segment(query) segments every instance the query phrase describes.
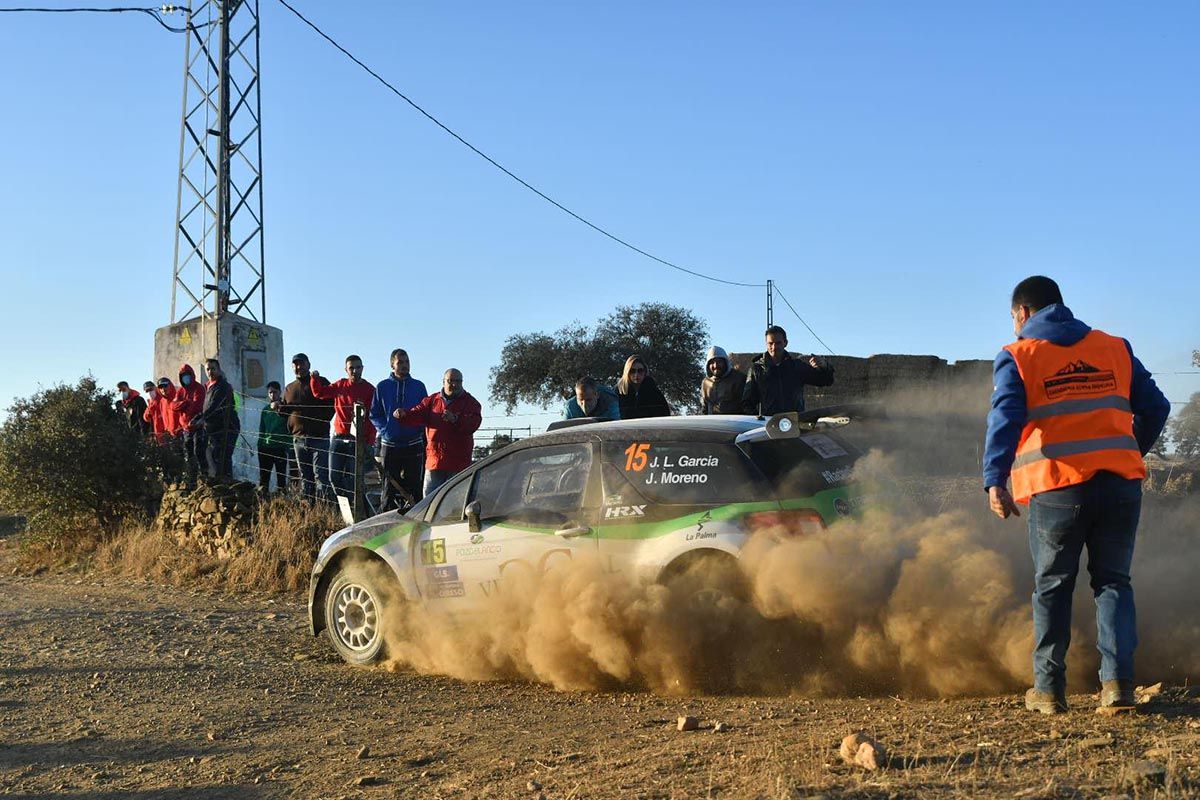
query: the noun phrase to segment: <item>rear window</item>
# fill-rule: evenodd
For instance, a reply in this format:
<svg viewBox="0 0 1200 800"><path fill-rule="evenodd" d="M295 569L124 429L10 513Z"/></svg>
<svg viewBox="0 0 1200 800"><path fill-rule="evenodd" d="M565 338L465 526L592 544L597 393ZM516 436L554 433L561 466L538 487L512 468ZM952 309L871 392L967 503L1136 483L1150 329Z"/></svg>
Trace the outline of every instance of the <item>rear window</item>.
<svg viewBox="0 0 1200 800"><path fill-rule="evenodd" d="M711 505L764 499L769 493L762 478L738 448L733 445L698 442L673 443L628 441L603 445L605 503L628 503L633 498L660 505Z"/></svg>
<svg viewBox="0 0 1200 800"><path fill-rule="evenodd" d="M849 481L857 453L852 447L823 433L810 433L797 438L766 440L750 443L747 447L751 459L767 478L781 497L806 497L828 488L841 485Z"/></svg>

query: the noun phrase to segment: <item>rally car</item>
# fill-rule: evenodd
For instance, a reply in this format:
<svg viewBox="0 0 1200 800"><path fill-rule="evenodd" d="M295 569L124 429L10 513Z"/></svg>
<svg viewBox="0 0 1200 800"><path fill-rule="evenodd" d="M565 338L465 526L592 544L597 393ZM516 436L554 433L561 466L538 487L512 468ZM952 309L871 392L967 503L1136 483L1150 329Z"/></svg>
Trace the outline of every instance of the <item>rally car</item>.
<svg viewBox="0 0 1200 800"><path fill-rule="evenodd" d="M854 416L855 408L841 407L777 415L768 420L749 416L692 416L606 422L571 420L553 424L547 432L516 443L465 470L403 514L392 511L352 525L330 536L321 548L311 577L309 611L313 635L326 631L338 653L351 664L367 665L385 657L383 622L386 602L436 603L467 611L501 590L506 576L525 569L540 573L585 554L598 556L607 567L642 581L666 581L702 558L734 563L753 530L766 525L800 536L854 513L858 498L850 479L858 452L837 430Z"/></svg>

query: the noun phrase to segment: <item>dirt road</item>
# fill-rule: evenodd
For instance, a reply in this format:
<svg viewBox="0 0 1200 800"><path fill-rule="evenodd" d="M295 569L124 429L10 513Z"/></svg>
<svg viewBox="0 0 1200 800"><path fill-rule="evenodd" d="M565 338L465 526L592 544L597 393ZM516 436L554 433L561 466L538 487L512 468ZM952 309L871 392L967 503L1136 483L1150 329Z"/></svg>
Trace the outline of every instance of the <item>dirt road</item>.
<svg viewBox="0 0 1200 800"><path fill-rule="evenodd" d="M889 697L847 700L774 697L667 698L645 693L561 693L536 684L463 682L402 672L352 670L336 660L326 642L307 635L305 609L298 598L227 597L138 584L106 584L73 575L16 576L0 551L0 794L17 797L194 799L304 797L502 798L893 797L1013 797L1200 796L1200 698L1171 689L1133 718L1097 717L1088 696L1071 697L1076 710L1059 718L1032 716L1019 709L1014 697L915 702ZM890 767L870 774L840 764L836 747L845 734L865 728L891 749ZM1137 783L1134 763L1147 758L1166 770ZM701 730L679 733L674 725L682 713L701 718ZM718 720L731 728L720 734L711 728Z"/></svg>

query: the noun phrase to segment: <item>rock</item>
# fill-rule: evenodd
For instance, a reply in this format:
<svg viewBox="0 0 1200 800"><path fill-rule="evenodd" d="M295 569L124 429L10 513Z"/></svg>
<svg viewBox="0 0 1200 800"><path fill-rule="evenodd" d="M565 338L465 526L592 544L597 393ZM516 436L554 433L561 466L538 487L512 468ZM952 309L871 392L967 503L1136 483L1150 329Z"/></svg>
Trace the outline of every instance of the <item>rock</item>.
<svg viewBox="0 0 1200 800"><path fill-rule="evenodd" d="M1133 715L1137 713L1137 708L1134 706L1101 706L1096 709L1096 713L1102 716L1108 716L1112 717L1117 716Z"/></svg>
<svg viewBox="0 0 1200 800"><path fill-rule="evenodd" d="M677 731L693 731L699 729L699 719L692 716L680 716L677 720Z"/></svg>
<svg viewBox="0 0 1200 800"><path fill-rule="evenodd" d="M1124 781L1128 786L1145 785L1161 785L1165 782L1166 774L1166 768L1157 762L1145 760L1131 762L1124 770Z"/></svg>
<svg viewBox="0 0 1200 800"><path fill-rule="evenodd" d="M363 745L356 753L356 758L361 760L369 757L370 751L369 746Z"/></svg>
<svg viewBox="0 0 1200 800"><path fill-rule="evenodd" d="M216 502L211 498L205 498L200 502L199 511L202 513L211 515L217 512L218 508Z"/></svg>
<svg viewBox="0 0 1200 800"><path fill-rule="evenodd" d="M1143 704L1149 703L1156 699L1162 694L1163 688L1162 681L1147 687L1138 687L1136 691L1136 703Z"/></svg>
<svg viewBox="0 0 1200 800"><path fill-rule="evenodd" d="M540 782L531 779L527 783L526 787L527 791L532 792L540 791L542 789L542 785Z"/></svg>
<svg viewBox="0 0 1200 800"><path fill-rule="evenodd" d="M722 733L727 732L731 730L731 726L726 723L722 722L716 722L712 729L714 733Z"/></svg>
<svg viewBox="0 0 1200 800"><path fill-rule="evenodd" d="M373 775L365 775L357 777L353 782L353 786L377 786L385 784L385 780L379 776Z"/></svg>
<svg viewBox="0 0 1200 800"><path fill-rule="evenodd" d="M1110 735L1096 737L1092 737L1080 740L1076 745L1082 749L1090 749L1111 746L1114 742L1114 738Z"/></svg>
<svg viewBox="0 0 1200 800"><path fill-rule="evenodd" d="M878 769L886 763L887 758L886 749L878 742L870 737L865 732L861 731L844 737L840 747L840 755L845 763L873 771Z"/></svg>
<svg viewBox="0 0 1200 800"><path fill-rule="evenodd" d="M306 653L296 653L292 656L294 661L299 662L310 660L311 656Z"/></svg>

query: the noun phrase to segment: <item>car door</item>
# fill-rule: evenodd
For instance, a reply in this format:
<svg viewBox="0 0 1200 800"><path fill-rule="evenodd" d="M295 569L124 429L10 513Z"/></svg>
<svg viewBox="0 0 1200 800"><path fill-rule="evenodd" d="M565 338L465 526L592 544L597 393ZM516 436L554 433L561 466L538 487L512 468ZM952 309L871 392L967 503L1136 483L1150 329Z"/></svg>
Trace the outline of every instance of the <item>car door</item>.
<svg viewBox="0 0 1200 800"><path fill-rule="evenodd" d="M446 559L456 565L469 597L476 595L486 597L502 591L506 581L536 579L547 571L586 554L595 554L597 546L595 531L600 494L592 444L586 443L537 446L513 452L478 471L467 505L468 528L474 518L478 527L462 544L457 536L449 548Z"/></svg>
<svg viewBox="0 0 1200 800"><path fill-rule="evenodd" d="M451 479L444 490L431 506L427 519L430 524L420 527L417 540L412 549L414 577L419 591L424 601L449 602L456 605L468 600L468 594L459 563L450 556L469 543L472 534L464 514L464 508L475 474L464 474Z"/></svg>

